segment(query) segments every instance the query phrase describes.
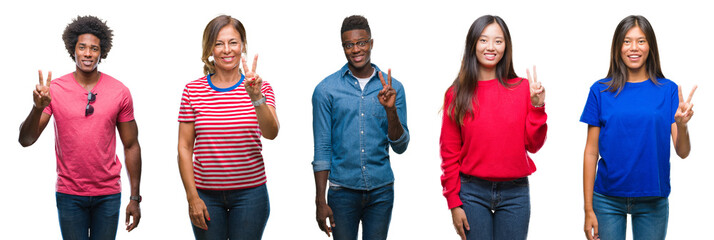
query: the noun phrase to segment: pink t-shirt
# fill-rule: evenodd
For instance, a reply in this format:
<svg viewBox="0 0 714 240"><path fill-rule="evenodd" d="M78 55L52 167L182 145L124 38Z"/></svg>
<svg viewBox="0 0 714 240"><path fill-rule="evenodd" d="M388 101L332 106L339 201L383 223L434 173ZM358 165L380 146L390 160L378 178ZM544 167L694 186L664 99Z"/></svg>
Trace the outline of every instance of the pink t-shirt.
<svg viewBox="0 0 714 240"><path fill-rule="evenodd" d="M94 108L94 113L85 117L85 109L87 105L88 92L76 82L72 73L51 81L50 92L52 100L49 106L44 109L44 113L54 116L55 136L55 145L58 177L55 191L62 193L83 196L94 196L114 194L121 192L121 179L120 175L121 163L116 154L116 126L118 122L127 122L133 120L133 103L129 90L122 83L110 76L102 73L98 82L91 92L96 94L96 100L91 104Z"/></svg>

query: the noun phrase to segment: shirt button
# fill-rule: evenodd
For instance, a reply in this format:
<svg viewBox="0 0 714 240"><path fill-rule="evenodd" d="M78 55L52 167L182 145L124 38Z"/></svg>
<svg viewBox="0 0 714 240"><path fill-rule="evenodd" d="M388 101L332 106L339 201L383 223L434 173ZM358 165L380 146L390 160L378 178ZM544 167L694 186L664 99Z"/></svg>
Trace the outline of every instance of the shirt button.
<svg viewBox="0 0 714 240"><path fill-rule="evenodd" d="M364 149L362 149L361 152L364 152Z"/></svg>
<svg viewBox="0 0 714 240"><path fill-rule="evenodd" d="M366 170L366 166L363 166L363 170Z"/></svg>
<svg viewBox="0 0 714 240"><path fill-rule="evenodd" d="M364 134L364 131L360 131L361 134Z"/></svg>
<svg viewBox="0 0 714 240"><path fill-rule="evenodd" d="M362 99L364 99L364 96L361 96Z"/></svg>
<svg viewBox="0 0 714 240"><path fill-rule="evenodd" d="M358 84L358 82L355 82L355 84Z"/></svg>
<svg viewBox="0 0 714 240"><path fill-rule="evenodd" d="M364 116L364 113L361 113L361 116Z"/></svg>

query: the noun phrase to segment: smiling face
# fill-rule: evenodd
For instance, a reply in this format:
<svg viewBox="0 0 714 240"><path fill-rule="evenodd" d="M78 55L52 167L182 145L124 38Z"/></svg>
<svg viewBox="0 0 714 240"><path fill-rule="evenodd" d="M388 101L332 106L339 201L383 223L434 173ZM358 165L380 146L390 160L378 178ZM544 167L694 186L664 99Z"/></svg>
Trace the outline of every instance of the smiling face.
<svg viewBox="0 0 714 240"><path fill-rule="evenodd" d="M218 33L213 49L213 53L216 69L220 69L226 71L232 70L239 66L241 56L243 48L243 43L239 32L231 25L225 25Z"/></svg>
<svg viewBox="0 0 714 240"><path fill-rule="evenodd" d="M373 40L371 40L370 36L365 29L356 29L354 30L345 31L342 35L342 39L343 49L346 57L348 61L348 66L352 72L359 72L366 67L370 67L370 59Z"/></svg>
<svg viewBox="0 0 714 240"><path fill-rule="evenodd" d="M481 35L478 39L476 45L476 55L479 65L480 70L493 70L503 57L506 49L506 45L503 31L497 23L491 23L482 31Z"/></svg>
<svg viewBox="0 0 714 240"><path fill-rule="evenodd" d="M641 70L644 67L648 57L650 48L648 42L644 33L639 26L636 26L628 30L622 43L621 52L621 57L626 66L628 67L629 71L634 72Z"/></svg>
<svg viewBox="0 0 714 240"><path fill-rule="evenodd" d="M78 40L75 46L74 57L76 64L77 70L87 73L95 71L99 62L99 58L101 54L100 41L101 40L94 35L89 33L78 35Z"/></svg>

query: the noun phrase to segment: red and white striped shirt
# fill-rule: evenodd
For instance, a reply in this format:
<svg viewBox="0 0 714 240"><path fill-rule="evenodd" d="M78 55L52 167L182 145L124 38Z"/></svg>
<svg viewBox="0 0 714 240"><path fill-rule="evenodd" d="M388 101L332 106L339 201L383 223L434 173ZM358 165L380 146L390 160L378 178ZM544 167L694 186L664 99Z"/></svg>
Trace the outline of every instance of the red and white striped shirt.
<svg viewBox="0 0 714 240"><path fill-rule="evenodd" d="M195 131L194 158L193 164L196 188L211 190L229 190L256 187L265 183L266 179L262 154L261 134L255 110L243 84L224 89L217 88L210 85L207 76L187 83L183 92L178 120L180 122L194 122ZM273 90L268 82L263 81L261 92L265 95L267 105L275 107L275 98Z"/></svg>

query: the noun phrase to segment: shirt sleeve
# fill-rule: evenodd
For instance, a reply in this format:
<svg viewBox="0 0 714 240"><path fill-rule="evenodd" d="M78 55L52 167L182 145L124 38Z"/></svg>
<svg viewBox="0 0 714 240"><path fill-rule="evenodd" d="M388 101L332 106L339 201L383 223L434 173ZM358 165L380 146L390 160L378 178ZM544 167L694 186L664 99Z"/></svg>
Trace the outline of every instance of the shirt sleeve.
<svg viewBox="0 0 714 240"><path fill-rule="evenodd" d="M528 111L526 118L525 135L526 141L525 143L527 152L535 153L543 146L546 139L547 131L547 115L545 111L545 106L539 107L534 107L531 103L529 98L527 107Z"/></svg>
<svg viewBox="0 0 714 240"><path fill-rule="evenodd" d="M391 146L393 151L398 154L405 152L408 146L410 139L409 131L407 125L407 110L405 92L403 86L401 83L397 89L397 94L395 102L395 105L397 109L397 113L400 120L401 125L404 131L402 135L398 139L393 141L387 137Z"/></svg>
<svg viewBox="0 0 714 240"><path fill-rule="evenodd" d="M195 112L191 104L190 95L190 93L187 85L184 89L181 100L179 113L178 120L180 122L195 122Z"/></svg>
<svg viewBox="0 0 714 240"><path fill-rule="evenodd" d="M273 107L274 108L276 108L276 104L275 95L272 87L268 82L264 81L263 80L263 84L261 90L266 99L266 104Z"/></svg>
<svg viewBox="0 0 714 240"><path fill-rule="evenodd" d="M133 98L132 97L130 91L126 87L122 93L122 99L121 103L120 110L117 117L117 122L128 122L134 120Z"/></svg>
<svg viewBox="0 0 714 240"><path fill-rule="evenodd" d="M588 97L583 111L581 116L580 121L587 124L598 127L601 127L600 118L600 106L598 97L599 97L600 92L596 85L602 83L596 82L590 89Z"/></svg>
<svg viewBox="0 0 714 240"><path fill-rule="evenodd" d="M440 154L442 159L441 168L442 170L441 181L443 189L443 194L446 198L449 209L463 205L462 204L459 195L461 185L460 182L460 167L461 149L463 144L462 140L461 131L459 124L448 116L449 110L449 106L452 102L453 96L451 88L447 92L445 98L444 103L440 141Z"/></svg>
<svg viewBox="0 0 714 240"><path fill-rule="evenodd" d="M331 117L331 103L326 93L321 84L319 84L315 89L312 97L313 115L313 126L314 148L314 159L312 163L314 172L323 171L329 171L331 166L332 152L331 137L332 139L331 128L332 124Z"/></svg>
<svg viewBox="0 0 714 240"><path fill-rule="evenodd" d="M678 86L673 82L672 82L673 87L671 89L671 104L672 104L671 108L671 112L670 117L671 115L670 124L672 124L676 122L676 121L674 117L679 107L679 93Z"/></svg>

